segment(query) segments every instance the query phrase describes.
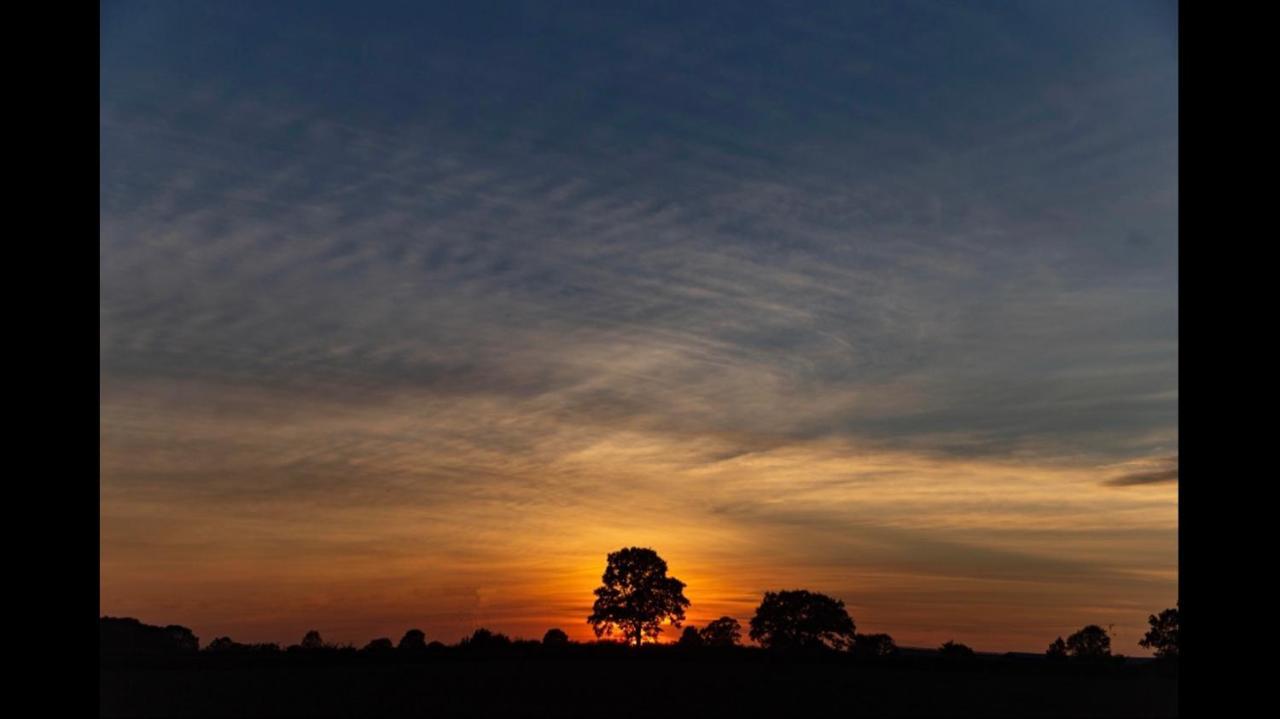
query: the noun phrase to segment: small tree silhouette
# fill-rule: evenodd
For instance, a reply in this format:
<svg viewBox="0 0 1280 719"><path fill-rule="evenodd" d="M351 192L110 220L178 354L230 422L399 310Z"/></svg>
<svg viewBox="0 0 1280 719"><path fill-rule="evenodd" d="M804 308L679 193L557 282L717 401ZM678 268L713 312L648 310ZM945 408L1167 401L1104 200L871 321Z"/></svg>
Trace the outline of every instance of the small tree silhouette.
<svg viewBox="0 0 1280 719"><path fill-rule="evenodd" d="M495 633L483 627L475 630L469 638L465 638L460 642L460 646L473 650L481 651L508 648L511 644L510 638L501 633Z"/></svg>
<svg viewBox="0 0 1280 719"><path fill-rule="evenodd" d="M549 647L559 647L569 645L569 638L565 632L558 628L550 628L544 635L542 642L543 645Z"/></svg>
<svg viewBox="0 0 1280 719"><path fill-rule="evenodd" d="M1066 643L1060 635L1055 641L1051 643L1046 651L1046 656L1052 660L1059 661L1066 659L1068 655Z"/></svg>
<svg viewBox="0 0 1280 719"><path fill-rule="evenodd" d="M304 650L318 650L327 648L321 637L320 633L315 630L309 630L306 634L300 644L300 648Z"/></svg>
<svg viewBox="0 0 1280 719"><path fill-rule="evenodd" d="M166 635L178 651L185 651L194 652L199 650L199 639L193 634L192 630L184 626L176 625L168 625L163 629Z"/></svg>
<svg viewBox="0 0 1280 719"><path fill-rule="evenodd" d="M205 647L205 652L224 652L242 650L246 646L236 642L226 636L216 638Z"/></svg>
<svg viewBox="0 0 1280 719"><path fill-rule="evenodd" d="M1066 641L1066 648L1069 655L1076 659L1089 660L1099 659L1110 656L1110 638L1105 630L1097 625L1089 625L1069 636Z"/></svg>
<svg viewBox="0 0 1280 719"><path fill-rule="evenodd" d="M413 652L420 652L426 649L425 633L418 629L409 629L402 637L397 647L400 651Z"/></svg>
<svg viewBox="0 0 1280 719"><path fill-rule="evenodd" d="M596 597L592 613L587 619L597 637L612 634L615 628L619 629L628 640L639 646L647 636L656 641L664 622L669 622L679 629L684 618L684 610L691 603L683 594L684 583L673 577L667 577L667 564L650 548L630 547L608 554L606 569L602 577L602 586L594 590Z"/></svg>
<svg viewBox="0 0 1280 719"><path fill-rule="evenodd" d="M707 646L720 647L730 647L738 645L741 635L741 626L735 618L727 616L723 616L711 622L699 632L703 644Z"/></svg>
<svg viewBox="0 0 1280 719"><path fill-rule="evenodd" d="M693 626L685 626L680 638L677 643L679 647L694 648L701 647L703 643L698 629Z"/></svg>
<svg viewBox="0 0 1280 719"><path fill-rule="evenodd" d="M1153 650L1156 658L1177 658L1179 654L1179 627L1180 621L1179 614L1180 606L1167 609L1157 615L1150 615L1148 621L1151 628L1138 643L1142 647Z"/></svg>
<svg viewBox="0 0 1280 719"><path fill-rule="evenodd" d="M394 646L390 638L383 637L371 640L362 650L366 652L381 653L392 651Z"/></svg>
<svg viewBox="0 0 1280 719"><path fill-rule="evenodd" d="M750 637L766 648L781 649L813 649L822 648L845 649L853 643L856 625L845 609L843 601L818 593L801 590L767 592L750 623Z"/></svg>

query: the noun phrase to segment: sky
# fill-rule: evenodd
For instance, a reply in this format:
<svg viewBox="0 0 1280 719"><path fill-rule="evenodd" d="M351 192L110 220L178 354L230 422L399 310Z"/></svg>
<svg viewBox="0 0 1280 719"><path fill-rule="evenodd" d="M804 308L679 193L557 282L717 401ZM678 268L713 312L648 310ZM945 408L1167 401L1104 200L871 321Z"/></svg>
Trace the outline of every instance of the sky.
<svg viewBox="0 0 1280 719"><path fill-rule="evenodd" d="M843 599L860 632L889 632L904 647L962 641L981 651L1036 651L1089 623L1111 628L1114 652L1138 656L1147 617L1177 602L1178 349L1177 18L1174 2L973 2L765 3L103 2L100 41L100 613L189 626L202 638L296 643L308 629L356 646L415 627L450 643L480 627L533 639L555 625L581 641L608 551L652 546L687 587L689 624L729 615L746 625L765 591L804 588Z"/></svg>

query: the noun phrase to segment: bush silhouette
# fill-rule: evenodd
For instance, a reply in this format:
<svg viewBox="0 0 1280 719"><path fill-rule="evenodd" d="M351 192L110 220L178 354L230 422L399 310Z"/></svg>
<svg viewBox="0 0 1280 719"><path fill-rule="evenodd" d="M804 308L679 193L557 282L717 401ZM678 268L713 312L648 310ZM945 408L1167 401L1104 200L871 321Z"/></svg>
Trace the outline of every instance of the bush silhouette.
<svg viewBox="0 0 1280 719"><path fill-rule="evenodd" d="M856 634L852 648L852 654L864 658L881 658L896 655L898 651L898 647L889 634L880 633L876 634Z"/></svg>
<svg viewBox="0 0 1280 719"><path fill-rule="evenodd" d="M362 650L366 652L383 653L392 651L394 646L390 638L383 637L371 640Z"/></svg>
<svg viewBox="0 0 1280 719"><path fill-rule="evenodd" d="M673 577L667 577L667 564L651 548L629 547L609 554L601 586L594 591L596 598L592 614L586 619L598 637L611 635L618 628L627 640L639 646L646 637L656 640L662 630L661 626L666 620L679 629L689 600L683 596L684 583Z"/></svg>
<svg viewBox="0 0 1280 719"><path fill-rule="evenodd" d="M721 647L730 647L738 645L741 635L741 626L737 620L728 616L723 616L711 622L699 632L700 637L704 646Z"/></svg>
<svg viewBox="0 0 1280 719"><path fill-rule="evenodd" d="M766 648L791 650L828 648L841 650L853 645L856 625L845 609L843 602L822 594L801 590L776 592L767 592L750 623L750 637Z"/></svg>
<svg viewBox="0 0 1280 719"><path fill-rule="evenodd" d="M1110 656L1110 639L1106 631L1097 625L1088 625L1067 638L1066 647L1068 654L1073 658L1085 660L1094 660Z"/></svg>
<svg viewBox="0 0 1280 719"><path fill-rule="evenodd" d="M1138 643L1142 647L1153 650L1156 658L1177 658L1179 654L1179 607L1165 609L1158 615L1150 615L1148 621L1151 628Z"/></svg>
<svg viewBox="0 0 1280 719"><path fill-rule="evenodd" d="M550 628L544 635L542 641L543 645L549 647L556 647L567 646L570 642L567 634L559 628Z"/></svg>
<svg viewBox="0 0 1280 719"><path fill-rule="evenodd" d="M939 647L939 654L944 660L951 661L966 661L976 658L976 652L966 645L949 640Z"/></svg>

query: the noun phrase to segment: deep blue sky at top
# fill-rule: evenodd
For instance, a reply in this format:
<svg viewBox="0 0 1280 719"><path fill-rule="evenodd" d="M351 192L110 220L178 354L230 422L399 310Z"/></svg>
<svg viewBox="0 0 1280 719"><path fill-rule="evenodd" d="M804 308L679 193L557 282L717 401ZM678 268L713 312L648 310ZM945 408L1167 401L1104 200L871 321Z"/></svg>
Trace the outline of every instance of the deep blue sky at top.
<svg viewBox="0 0 1280 719"><path fill-rule="evenodd" d="M1176 428L1176 6L1166 2L584 3L155 3L102 5L102 371L115 385L152 378L243 383L364 397L412 389L531 397L560 392L566 409L696 433L703 428L801 438L834 435L904 443L937 452L1093 453L1121 458L1169 453ZM585 389L583 355L621 343L660 354L625 386L605 377ZM814 404L843 390L857 393L858 402ZM692 393L703 401L680 410L673 394Z"/></svg>

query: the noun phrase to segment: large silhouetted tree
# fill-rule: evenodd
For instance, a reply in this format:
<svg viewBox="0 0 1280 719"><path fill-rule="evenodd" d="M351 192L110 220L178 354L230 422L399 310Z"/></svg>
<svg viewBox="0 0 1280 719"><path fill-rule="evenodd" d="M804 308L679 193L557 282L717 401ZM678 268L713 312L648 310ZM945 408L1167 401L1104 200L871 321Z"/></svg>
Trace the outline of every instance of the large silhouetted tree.
<svg viewBox="0 0 1280 719"><path fill-rule="evenodd" d="M791 590L776 592L767 592L750 623L749 636L766 648L787 649L809 649L825 647L845 649L852 645L855 634L855 624L845 609L843 601L805 590Z"/></svg>
<svg viewBox="0 0 1280 719"><path fill-rule="evenodd" d="M673 577L667 577L667 564L651 548L629 547L607 555L607 566L602 578L603 585L594 591L596 597L592 613L587 619L598 637L612 634L616 627L630 641L639 646L646 637L656 640L661 631L661 625L668 621L675 627L680 627L685 615L684 610L691 603L683 594L684 583Z"/></svg>
<svg viewBox="0 0 1280 719"><path fill-rule="evenodd" d="M1150 615L1148 620L1151 628L1138 643L1142 647L1153 650L1156 657L1163 658L1175 658L1179 656L1179 607L1165 609L1158 615Z"/></svg>
<svg viewBox="0 0 1280 719"><path fill-rule="evenodd" d="M705 646L735 646L740 642L741 628L739 623L734 617L723 616L711 622L700 631L700 638Z"/></svg>
<svg viewBox="0 0 1280 719"><path fill-rule="evenodd" d="M1079 659L1097 659L1110 656L1110 639L1106 631L1097 625L1088 625L1067 638L1066 647L1069 654L1073 657Z"/></svg>

